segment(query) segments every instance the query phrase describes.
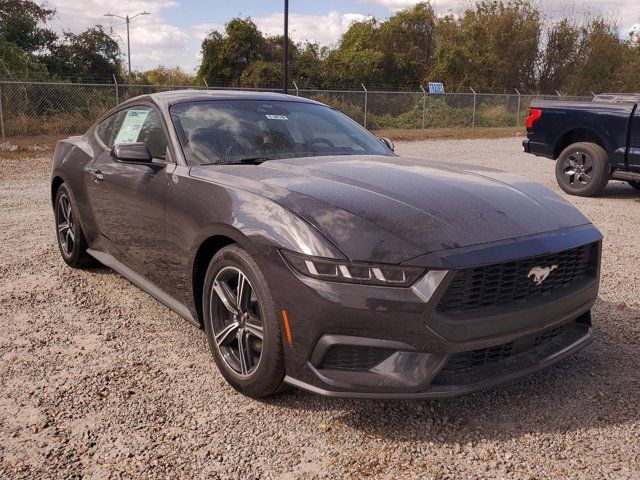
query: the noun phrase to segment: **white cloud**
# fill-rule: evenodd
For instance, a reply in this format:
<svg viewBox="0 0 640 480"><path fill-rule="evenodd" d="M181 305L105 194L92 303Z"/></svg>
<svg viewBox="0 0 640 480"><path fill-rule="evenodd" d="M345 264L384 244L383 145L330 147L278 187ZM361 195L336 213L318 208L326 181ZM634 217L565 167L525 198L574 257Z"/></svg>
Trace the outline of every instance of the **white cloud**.
<svg viewBox="0 0 640 480"><path fill-rule="evenodd" d="M365 20L370 17L365 15L353 13L340 14L338 11L332 11L324 15L309 15L290 13L289 18L289 34L291 39L297 42L309 41L318 43L323 46L333 45L353 22ZM283 13L273 13L265 17L255 18L254 20L261 31L270 35L281 35L283 32Z"/></svg>
<svg viewBox="0 0 640 480"><path fill-rule="evenodd" d="M605 2L601 0L582 0L578 2L568 2L556 0L540 0L543 11L551 17L565 15L583 16L585 11L595 14L615 15L619 20L621 31L624 35L628 34L633 25L640 22L640 2L636 0L609 0ZM469 3L464 0L432 0L431 2L439 16L457 12L467 7ZM379 5L388 8L389 12L393 12L412 7L422 0L358 0L362 3Z"/></svg>
<svg viewBox="0 0 640 480"><path fill-rule="evenodd" d="M422 0L360 0L361 3L377 4L388 8L389 10L394 11L412 7L414 5L420 2Z"/></svg>
<svg viewBox="0 0 640 480"><path fill-rule="evenodd" d="M225 25L220 23L203 23L201 24L194 25L189 28L191 35L201 41L211 32L215 30L219 32L225 32Z"/></svg>
<svg viewBox="0 0 640 480"><path fill-rule="evenodd" d="M371 17L365 15L352 13L341 14L332 10L325 15L310 15L290 13L289 18L289 34L291 39L296 42L310 41L318 43L323 46L328 46L334 44L353 22L364 20ZM262 33L269 35L283 35L283 13L274 12L266 16L252 18ZM191 33L201 41L213 30L224 32L225 25L218 23L203 23L190 27Z"/></svg>
<svg viewBox="0 0 640 480"><path fill-rule="evenodd" d="M112 0L106 4L101 0L83 0L82 8L78 8L78 0L50 0L50 4L56 8L57 16L52 26L59 32L66 30L77 33L87 28L100 24L118 40L125 55L124 61L126 66L126 25L124 20L116 17L105 17L105 12L122 16L133 15L146 10L151 15L141 15L130 21L131 55L133 70L153 68L159 64L171 66L180 65L183 69L190 71L196 68L198 63L196 52L199 48L199 43L188 33L166 21L163 14L165 10L179 7L179 3L172 0Z"/></svg>

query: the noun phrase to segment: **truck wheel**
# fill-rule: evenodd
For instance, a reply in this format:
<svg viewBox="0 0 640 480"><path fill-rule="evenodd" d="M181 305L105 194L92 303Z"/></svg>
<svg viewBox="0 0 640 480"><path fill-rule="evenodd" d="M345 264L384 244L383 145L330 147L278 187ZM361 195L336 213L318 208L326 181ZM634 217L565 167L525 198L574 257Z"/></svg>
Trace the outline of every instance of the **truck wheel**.
<svg viewBox="0 0 640 480"><path fill-rule="evenodd" d="M599 194L606 186L610 177L610 170L606 151L596 143L579 142L571 145L564 150L557 159L555 172L559 186L568 194L587 197Z"/></svg>
<svg viewBox="0 0 640 480"><path fill-rule="evenodd" d="M640 190L640 181L628 181L628 184L632 187L637 190Z"/></svg>

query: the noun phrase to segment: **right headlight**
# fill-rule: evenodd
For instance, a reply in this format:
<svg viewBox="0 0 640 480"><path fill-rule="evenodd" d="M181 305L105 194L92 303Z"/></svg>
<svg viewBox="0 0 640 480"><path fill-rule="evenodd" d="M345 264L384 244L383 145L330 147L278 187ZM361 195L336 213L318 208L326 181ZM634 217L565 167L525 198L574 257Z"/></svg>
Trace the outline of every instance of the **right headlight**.
<svg viewBox="0 0 640 480"><path fill-rule="evenodd" d="M352 283L383 286L410 287L426 272L426 268L418 267L358 262L352 262L321 257L316 257L285 250L281 250L283 257L295 270L307 276L327 281L332 281L344 283Z"/></svg>

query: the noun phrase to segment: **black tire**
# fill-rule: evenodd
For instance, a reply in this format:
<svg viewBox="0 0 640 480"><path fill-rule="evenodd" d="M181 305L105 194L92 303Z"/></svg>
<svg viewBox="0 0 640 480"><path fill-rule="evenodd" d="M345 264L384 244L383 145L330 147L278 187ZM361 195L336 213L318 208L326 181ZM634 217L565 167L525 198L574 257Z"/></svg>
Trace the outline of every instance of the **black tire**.
<svg viewBox="0 0 640 480"><path fill-rule="evenodd" d="M233 388L247 396L257 398L272 395L281 389L285 373L284 356L281 332L275 305L270 289L262 272L250 255L237 245L230 245L220 250L212 259L206 273L203 289L203 314L205 330L210 350L222 375ZM240 296L240 309L238 305L237 294L239 290L245 293ZM262 338L259 338L259 323L262 328ZM244 280L240 280L240 275L244 275ZM226 302L222 300L222 296L226 297ZM241 289L240 284L246 285Z"/></svg>
<svg viewBox="0 0 640 480"><path fill-rule="evenodd" d="M607 153L603 148L594 143L580 142L571 145L564 150L557 159L555 172L558 184L568 194L587 197L599 194L606 186L610 178L610 170Z"/></svg>
<svg viewBox="0 0 640 480"><path fill-rule="evenodd" d="M637 190L640 190L640 181L628 181L628 184L633 188Z"/></svg>
<svg viewBox="0 0 640 480"><path fill-rule="evenodd" d="M86 268L98 264L86 251L88 247L84 233L80 224L79 217L68 190L64 183L57 189L54 205L54 212L57 242L63 260L70 266L74 268Z"/></svg>

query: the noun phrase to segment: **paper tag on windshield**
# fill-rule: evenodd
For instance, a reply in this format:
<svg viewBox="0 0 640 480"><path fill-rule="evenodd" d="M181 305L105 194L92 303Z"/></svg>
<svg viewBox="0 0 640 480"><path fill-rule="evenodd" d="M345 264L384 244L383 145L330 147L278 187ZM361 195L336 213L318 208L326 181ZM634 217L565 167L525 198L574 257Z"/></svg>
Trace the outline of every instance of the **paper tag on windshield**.
<svg viewBox="0 0 640 480"><path fill-rule="evenodd" d="M288 118L284 115L274 115L268 114L267 113L266 118L273 120L288 120Z"/></svg>

